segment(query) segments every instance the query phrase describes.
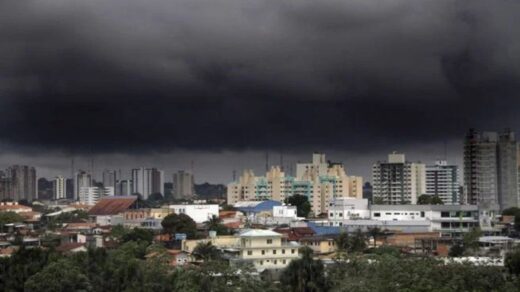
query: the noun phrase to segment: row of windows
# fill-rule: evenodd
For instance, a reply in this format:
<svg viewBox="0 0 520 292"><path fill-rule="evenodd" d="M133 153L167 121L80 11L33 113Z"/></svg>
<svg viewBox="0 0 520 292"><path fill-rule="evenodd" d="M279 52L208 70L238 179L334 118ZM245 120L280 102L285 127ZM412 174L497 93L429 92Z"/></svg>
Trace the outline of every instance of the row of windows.
<svg viewBox="0 0 520 292"><path fill-rule="evenodd" d="M287 260L283 259L285 260L281 260L280 262L285 265L287 262ZM273 264L276 265L278 264L278 260L273 260ZM261 265L264 265L264 262L262 259L260 262L259 260L259 264ZM270 260L266 260L265 262L268 263L270 263Z"/></svg>
<svg viewBox="0 0 520 292"><path fill-rule="evenodd" d="M252 250L248 250L247 253L247 255L253 255L253 251ZM277 254L277 250L275 249L273 249L272 252L273 255L276 255ZM296 250L295 249L291 249L291 254L295 254L296 252ZM286 250L284 249L282 249L281 252L281 254L286 254ZM261 254L264 255L266 254L266 250L261 250Z"/></svg>

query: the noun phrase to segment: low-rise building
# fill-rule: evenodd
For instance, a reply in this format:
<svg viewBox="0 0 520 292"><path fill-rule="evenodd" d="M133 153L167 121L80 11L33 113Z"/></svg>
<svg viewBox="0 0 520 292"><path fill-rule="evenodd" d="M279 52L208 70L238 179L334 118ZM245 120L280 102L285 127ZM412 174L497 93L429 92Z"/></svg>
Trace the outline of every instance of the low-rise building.
<svg viewBox="0 0 520 292"><path fill-rule="evenodd" d="M127 197L107 197L102 199L95 205L90 209L88 213L91 218L94 218L96 223L102 226L111 225L123 224L123 214L128 210L136 207L137 196L129 196Z"/></svg>
<svg viewBox="0 0 520 292"><path fill-rule="evenodd" d="M252 230L247 230L239 235L240 241L240 250L238 258L239 261L252 263L255 268L260 271L267 269L282 269L288 266L292 260L299 258L299 254L298 250L300 246L297 242L290 242L283 240L282 234L268 230L254 229Z"/></svg>
<svg viewBox="0 0 520 292"><path fill-rule="evenodd" d="M180 214L184 214L188 216L193 219L197 223L204 223L210 219L214 216L218 218L219 216L219 206L216 204L182 204L178 205L170 205L169 208L173 213Z"/></svg>

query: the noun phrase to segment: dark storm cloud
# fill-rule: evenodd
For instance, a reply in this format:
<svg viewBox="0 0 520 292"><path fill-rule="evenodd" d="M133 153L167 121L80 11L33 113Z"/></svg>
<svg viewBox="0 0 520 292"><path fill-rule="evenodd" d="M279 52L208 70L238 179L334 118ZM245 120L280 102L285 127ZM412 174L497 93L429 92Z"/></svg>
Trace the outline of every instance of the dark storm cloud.
<svg viewBox="0 0 520 292"><path fill-rule="evenodd" d="M136 152L182 148L208 150L256 148L300 148L325 146L342 149L371 151L393 143L415 143L459 138L468 126L518 126L518 92L520 81L520 39L516 21L520 15L520 4L516 1L412 1L340 0L320 1L225 0L221 1L195 0L102 1L52 0L26 1L3 0L0 4L0 141L18 147L42 147L80 151L111 152Z"/></svg>

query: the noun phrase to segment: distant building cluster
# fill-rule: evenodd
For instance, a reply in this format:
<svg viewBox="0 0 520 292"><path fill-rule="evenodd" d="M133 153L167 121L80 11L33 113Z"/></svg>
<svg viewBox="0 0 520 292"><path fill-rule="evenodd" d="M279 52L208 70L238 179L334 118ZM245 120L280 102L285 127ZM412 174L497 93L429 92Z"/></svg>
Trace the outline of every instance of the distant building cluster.
<svg viewBox="0 0 520 292"><path fill-rule="evenodd" d="M357 176L348 176L343 165L338 163L333 163L326 160L325 154L315 152L311 163L298 163L296 167L296 176L286 175L284 171L278 166L274 166L267 172L265 176L255 176L252 170L245 170L238 180L228 184L228 195L227 193L228 204L234 204L240 201L250 201L269 200L282 201L291 196L297 194L305 196L309 199L313 213L316 215L326 212L332 199L340 197L362 198L363 194L363 181L361 177Z"/></svg>

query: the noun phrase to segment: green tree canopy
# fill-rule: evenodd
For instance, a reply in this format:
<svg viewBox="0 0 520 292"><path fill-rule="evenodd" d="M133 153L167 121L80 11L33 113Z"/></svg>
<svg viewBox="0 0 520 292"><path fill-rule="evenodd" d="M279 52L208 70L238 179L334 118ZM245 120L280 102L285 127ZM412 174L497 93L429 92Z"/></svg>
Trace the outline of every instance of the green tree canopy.
<svg viewBox="0 0 520 292"><path fill-rule="evenodd" d="M313 251L309 247L305 247L300 250L303 258L291 261L288 267L283 272L281 279L282 285L284 286L285 290L297 292L314 292L329 291L329 286L325 274L325 270L321 260L313 260Z"/></svg>
<svg viewBox="0 0 520 292"><path fill-rule="evenodd" d="M166 216L161 223L161 224L165 232L172 234L177 233L185 233L189 239L195 238L197 230L195 221L185 214L177 214L173 213Z"/></svg>
<svg viewBox="0 0 520 292"><path fill-rule="evenodd" d="M29 292L33 291L38 292L73 291L93 291L92 287L87 276L83 273L81 269L74 265L68 259L62 259L62 260L49 264L42 270L28 279L25 284L24 290Z"/></svg>
<svg viewBox="0 0 520 292"><path fill-rule="evenodd" d="M194 249L192 253L193 255L196 259L206 261L204 262L215 260L219 260L221 257L221 252L210 242L206 242L208 243L199 243Z"/></svg>
<svg viewBox="0 0 520 292"><path fill-rule="evenodd" d="M435 195L433 196L432 196L424 194L418 197L417 202L418 205L443 205L444 203L440 197Z"/></svg>
<svg viewBox="0 0 520 292"><path fill-rule="evenodd" d="M219 235L228 235L233 234L231 230L221 223L223 221L218 217L214 215L209 219L209 220L205 222L206 228L211 231L216 231L218 236Z"/></svg>
<svg viewBox="0 0 520 292"><path fill-rule="evenodd" d="M299 194L295 194L291 196L287 198L286 197L285 203L289 204L293 206L296 206L297 210L297 216L307 218L311 210L311 206L308 200L307 196Z"/></svg>
<svg viewBox="0 0 520 292"><path fill-rule="evenodd" d="M134 228L128 232L124 234L123 233L122 240L123 242L134 241L143 241L149 243L147 244L151 244L153 240L153 234L150 230L139 228Z"/></svg>
<svg viewBox="0 0 520 292"><path fill-rule="evenodd" d="M516 248L516 249L506 254L505 263L506 268L508 269L509 273L518 276L516 277L520 276L520 248Z"/></svg>
<svg viewBox="0 0 520 292"><path fill-rule="evenodd" d="M11 223L19 222L23 222L24 218L18 214L14 212L8 211L10 212L0 212L0 224L3 228L3 225Z"/></svg>

